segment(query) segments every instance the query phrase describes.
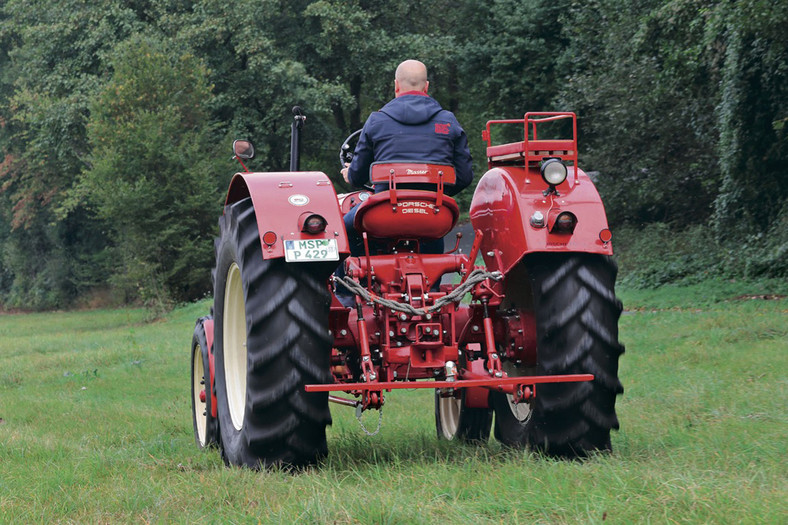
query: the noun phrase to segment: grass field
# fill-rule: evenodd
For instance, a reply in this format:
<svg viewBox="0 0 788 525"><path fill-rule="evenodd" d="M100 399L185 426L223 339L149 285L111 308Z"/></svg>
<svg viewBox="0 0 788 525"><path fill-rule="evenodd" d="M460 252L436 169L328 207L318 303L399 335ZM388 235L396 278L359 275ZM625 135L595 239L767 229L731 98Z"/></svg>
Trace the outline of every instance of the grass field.
<svg viewBox="0 0 788 525"><path fill-rule="evenodd" d="M350 408L333 406L334 425L329 430L330 457L319 467L298 475L225 468L216 450L202 453L193 444L189 395L189 346L194 320L209 309L207 302L180 307L164 320L146 323L146 311L135 309L0 316L0 523L106 522L359 523L788 523L788 420L786 386L788 378L788 299L762 299L763 294L786 293L785 283L710 283L689 288L621 292L627 311L621 321L621 339L627 347L619 372L626 389L617 406L622 429L613 435L614 453L579 462L554 461L525 452L504 450L494 441L479 447L440 442L435 436L431 391L400 391L388 395L379 435L364 436ZM366 427L376 428L377 412L364 414Z"/></svg>

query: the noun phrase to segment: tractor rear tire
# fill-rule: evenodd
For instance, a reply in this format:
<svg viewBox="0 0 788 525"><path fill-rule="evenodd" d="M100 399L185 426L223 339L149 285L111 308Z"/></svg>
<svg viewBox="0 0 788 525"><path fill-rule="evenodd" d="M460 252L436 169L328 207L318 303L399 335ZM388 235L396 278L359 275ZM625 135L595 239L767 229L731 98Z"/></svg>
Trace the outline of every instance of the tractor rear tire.
<svg viewBox="0 0 788 525"><path fill-rule="evenodd" d="M196 445L201 449L217 446L219 439L218 420L212 416L212 405L209 360L209 351L203 321L211 319L209 315L198 320L194 330L191 348L191 357L192 365L191 369L193 426Z"/></svg>
<svg viewBox="0 0 788 525"><path fill-rule="evenodd" d="M437 435L439 439L454 440L478 444L486 443L489 438L492 422L492 408L470 408L465 406L465 399L466 389L460 389L458 397L441 397L439 391L435 389L435 418Z"/></svg>
<svg viewBox="0 0 788 525"><path fill-rule="evenodd" d="M305 384L332 383L329 360L332 341L328 328L330 297L326 279L335 268L319 263L288 264L282 259L263 260L255 211L248 197L227 207L219 221L220 235L216 242L216 265L214 272L215 359L217 396L223 458L227 464L257 469L270 466L301 467L314 463L327 454L326 425L331 424L327 393L306 393Z"/></svg>
<svg viewBox="0 0 788 525"><path fill-rule="evenodd" d="M534 299L538 358L536 374L544 375L591 373L595 376L592 382L563 383L538 385L531 415L527 425L527 441L531 448L553 456L571 458L587 456L592 451L611 451L610 430L620 428L615 409L616 397L624 391L618 376L618 361L625 348L618 342L618 322L623 306L615 296L614 289L617 267L612 259L601 255L580 253L562 254L541 254L526 256L524 263L530 276Z"/></svg>

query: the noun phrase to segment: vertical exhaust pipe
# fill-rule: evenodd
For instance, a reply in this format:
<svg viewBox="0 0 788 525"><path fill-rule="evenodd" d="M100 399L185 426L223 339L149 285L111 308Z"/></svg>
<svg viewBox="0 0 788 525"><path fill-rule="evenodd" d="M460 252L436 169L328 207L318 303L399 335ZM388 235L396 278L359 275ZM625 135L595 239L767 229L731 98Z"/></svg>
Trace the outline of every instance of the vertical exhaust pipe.
<svg viewBox="0 0 788 525"><path fill-rule="evenodd" d="M301 138L301 132L306 116L304 116L300 107L295 105L292 110L294 117L291 127L291 142L290 165L290 170L291 172L300 170Z"/></svg>

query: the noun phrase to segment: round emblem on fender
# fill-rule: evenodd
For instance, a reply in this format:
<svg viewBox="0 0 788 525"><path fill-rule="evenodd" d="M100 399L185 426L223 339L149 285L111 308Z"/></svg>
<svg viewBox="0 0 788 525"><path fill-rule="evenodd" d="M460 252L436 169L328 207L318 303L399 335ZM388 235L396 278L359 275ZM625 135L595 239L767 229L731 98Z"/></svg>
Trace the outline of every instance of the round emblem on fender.
<svg viewBox="0 0 788 525"><path fill-rule="evenodd" d="M291 205L298 206L303 206L309 203L309 199L306 195L298 194L293 195L289 196L288 200Z"/></svg>

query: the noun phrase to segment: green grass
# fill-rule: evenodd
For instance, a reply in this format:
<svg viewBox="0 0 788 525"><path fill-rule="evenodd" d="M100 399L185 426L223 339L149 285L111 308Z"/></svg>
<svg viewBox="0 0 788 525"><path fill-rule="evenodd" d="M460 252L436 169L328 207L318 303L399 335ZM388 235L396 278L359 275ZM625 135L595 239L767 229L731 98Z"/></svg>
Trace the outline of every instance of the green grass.
<svg viewBox="0 0 788 525"><path fill-rule="evenodd" d="M189 398L189 343L194 320L209 310L207 302L179 308L163 321L147 323L145 310L123 310L0 316L0 523L105 522L382 523L785 523L788 515L788 424L786 412L786 382L788 374L788 300L732 300L743 295L763 293L742 282L732 288L709 283L697 287L620 292L630 310L621 319L621 340L628 346L619 371L626 390L617 405L622 429L613 435L614 453L579 462L554 461L525 452L504 450L493 440L481 448L442 442L435 438L432 399L429 391L401 391L388 394L379 435L365 437L349 407L332 406L334 424L329 431L330 456L322 466L297 475L280 472L254 472L224 467L217 451L199 452L193 443ZM378 413L364 414L365 425L374 430Z"/></svg>

